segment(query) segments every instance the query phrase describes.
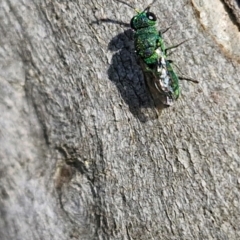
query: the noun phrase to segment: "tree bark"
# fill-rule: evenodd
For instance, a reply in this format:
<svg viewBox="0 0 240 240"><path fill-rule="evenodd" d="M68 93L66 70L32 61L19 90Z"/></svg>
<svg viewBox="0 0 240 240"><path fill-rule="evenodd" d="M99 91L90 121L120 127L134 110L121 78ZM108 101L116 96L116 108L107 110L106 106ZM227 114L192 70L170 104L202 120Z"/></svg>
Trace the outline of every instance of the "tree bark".
<svg viewBox="0 0 240 240"><path fill-rule="evenodd" d="M158 113L145 87L143 76L134 51L132 30L126 27L136 12L121 1L109 1L2 0L0 4L0 32L0 108L1 112L0 147L1 160L0 171L0 240L26 240L35 239L53 240L78 239L84 240L107 239L240 239L240 208L239 204L240 164L240 142L239 138L240 122L240 90L239 86L240 70L238 55L224 49L224 43L219 43L211 32L211 26L207 28L201 20L205 10L195 1L156 1L150 10L158 16L158 30L172 26L164 35L167 47L189 38L187 43L176 49L171 58L187 76L199 80L199 84L181 81L181 97L172 107ZM141 10L148 6L146 0L128 3ZM233 19L225 18L230 24Z"/></svg>

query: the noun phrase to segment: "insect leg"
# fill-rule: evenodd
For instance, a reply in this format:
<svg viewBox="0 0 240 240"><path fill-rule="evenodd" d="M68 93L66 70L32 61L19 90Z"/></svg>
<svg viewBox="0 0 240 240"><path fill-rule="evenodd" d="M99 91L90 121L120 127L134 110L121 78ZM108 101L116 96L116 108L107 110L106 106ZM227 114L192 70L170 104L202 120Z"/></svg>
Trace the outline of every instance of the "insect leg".
<svg viewBox="0 0 240 240"><path fill-rule="evenodd" d="M181 45L186 42L190 40L191 39L186 39L188 40L185 40L178 44L170 47L166 48L166 53L167 55L167 51L171 49L179 47Z"/></svg>
<svg viewBox="0 0 240 240"><path fill-rule="evenodd" d="M190 81L195 83L199 83L199 81L194 79L180 76L178 76L179 80L183 80ZM177 64L175 64L173 60L167 60L167 61L175 66L179 71L182 75L184 75L180 69Z"/></svg>
<svg viewBox="0 0 240 240"><path fill-rule="evenodd" d="M159 31L159 35L162 36L162 34L166 33L171 27L171 26L164 29Z"/></svg>
<svg viewBox="0 0 240 240"><path fill-rule="evenodd" d="M178 76L179 80L183 80L190 81L195 83L199 83L199 81L194 79L183 77Z"/></svg>

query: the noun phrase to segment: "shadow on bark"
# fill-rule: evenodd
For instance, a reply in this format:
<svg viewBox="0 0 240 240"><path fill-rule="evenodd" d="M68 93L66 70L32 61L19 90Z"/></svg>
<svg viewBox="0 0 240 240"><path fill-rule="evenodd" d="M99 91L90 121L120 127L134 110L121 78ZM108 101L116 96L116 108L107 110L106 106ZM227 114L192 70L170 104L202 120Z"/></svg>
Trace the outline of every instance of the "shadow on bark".
<svg viewBox="0 0 240 240"><path fill-rule="evenodd" d="M116 52L112 58L111 64L108 70L108 75L110 80L115 83L123 99L128 106L132 114L142 122L147 122L150 116L146 112L146 108L150 108L154 118L156 117L156 113L154 109L154 104L150 97L145 85L142 72L139 66L136 61L137 57L134 50L133 37L133 33L131 29L129 29L119 34L110 41L108 48L111 51Z"/></svg>

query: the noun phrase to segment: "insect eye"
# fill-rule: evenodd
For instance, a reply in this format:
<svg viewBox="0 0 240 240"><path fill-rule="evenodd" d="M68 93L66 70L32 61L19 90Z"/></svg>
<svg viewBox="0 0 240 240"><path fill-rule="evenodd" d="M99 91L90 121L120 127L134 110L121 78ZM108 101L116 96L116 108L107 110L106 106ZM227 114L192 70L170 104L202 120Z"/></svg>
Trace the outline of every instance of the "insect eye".
<svg viewBox="0 0 240 240"><path fill-rule="evenodd" d="M133 17L130 22L130 24L131 28L135 30L136 29L134 25L134 18L136 17Z"/></svg>
<svg viewBox="0 0 240 240"><path fill-rule="evenodd" d="M157 19L155 14L151 12L147 12L146 15L148 19L152 21L156 21Z"/></svg>

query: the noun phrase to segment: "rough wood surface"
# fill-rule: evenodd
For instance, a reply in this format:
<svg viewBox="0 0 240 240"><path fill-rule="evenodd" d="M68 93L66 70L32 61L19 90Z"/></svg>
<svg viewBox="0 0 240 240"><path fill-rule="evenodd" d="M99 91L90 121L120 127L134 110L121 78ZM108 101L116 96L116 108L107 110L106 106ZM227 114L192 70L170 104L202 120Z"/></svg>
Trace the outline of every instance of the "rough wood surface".
<svg viewBox="0 0 240 240"><path fill-rule="evenodd" d="M231 17L233 14L233 16L232 20L237 24L239 29L240 29L240 1L238 0L223 0L223 1L226 5L231 11L229 12Z"/></svg>
<svg viewBox="0 0 240 240"><path fill-rule="evenodd" d="M100 1L0 0L0 23L0 155L1 159L0 172L0 240L33 240L42 239L47 240L76 239L83 240L106 239L240 239L240 191L240 142L239 138L240 124L240 67L238 63L226 56L199 23L197 13L190 1L176 1L158 0L151 9L159 17L159 30L173 25L164 36L168 47L188 38L193 39L177 49L171 56L186 75L201 82L197 85L187 82L181 82L182 93L180 99L170 108L157 115L145 87L142 73L137 63L132 40L132 32L122 23L128 23L135 12L124 4L116 1ZM128 1L133 6L143 10L150 1Z"/></svg>

